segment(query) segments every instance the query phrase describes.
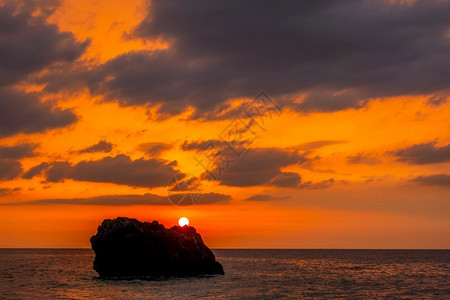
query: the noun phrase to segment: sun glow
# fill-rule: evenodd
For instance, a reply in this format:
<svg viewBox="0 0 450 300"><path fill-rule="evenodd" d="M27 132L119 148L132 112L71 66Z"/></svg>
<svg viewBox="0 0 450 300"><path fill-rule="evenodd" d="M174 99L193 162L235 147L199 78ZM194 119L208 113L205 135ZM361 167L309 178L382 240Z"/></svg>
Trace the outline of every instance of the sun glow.
<svg viewBox="0 0 450 300"><path fill-rule="evenodd" d="M181 227L189 225L189 220L185 217L181 217L183 218L180 218L178 222Z"/></svg>

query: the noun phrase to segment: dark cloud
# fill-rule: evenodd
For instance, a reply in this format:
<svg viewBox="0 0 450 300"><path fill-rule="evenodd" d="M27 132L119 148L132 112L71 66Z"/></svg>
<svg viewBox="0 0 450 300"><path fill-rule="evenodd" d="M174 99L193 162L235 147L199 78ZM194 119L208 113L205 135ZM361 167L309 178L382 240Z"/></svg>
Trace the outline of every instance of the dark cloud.
<svg viewBox="0 0 450 300"><path fill-rule="evenodd" d="M102 152L107 153L111 152L113 148L113 144L110 143L102 140L98 143L94 145L87 147L77 152L82 153L89 153Z"/></svg>
<svg viewBox="0 0 450 300"><path fill-rule="evenodd" d="M237 150L244 149L242 153L251 145L251 141L245 140L240 140L238 139L230 141L226 141L218 139L209 139L211 140L186 141L181 145L181 149L185 151L194 151L200 153L212 151L220 151L225 153L230 156L236 156L236 152L241 153L241 152Z"/></svg>
<svg viewBox="0 0 450 300"><path fill-rule="evenodd" d="M242 102L237 105L232 105L228 102L222 103L217 103L212 110L197 110L188 118L191 120L195 120L200 118L206 121L214 121L223 120L236 119L240 117L245 117L245 114L243 114L245 107L249 105L250 102L247 100Z"/></svg>
<svg viewBox="0 0 450 300"><path fill-rule="evenodd" d="M37 155L34 151L38 144L24 143L11 146L0 146L0 180L10 180L15 178L19 176L23 171L21 162L19 160L23 158L30 157Z"/></svg>
<svg viewBox="0 0 450 300"><path fill-rule="evenodd" d="M434 107L439 106L443 104L447 101L448 97L449 96L434 94L436 95L434 95L428 99L427 104L430 106Z"/></svg>
<svg viewBox="0 0 450 300"><path fill-rule="evenodd" d="M0 188L0 197L3 196L8 196L16 193L20 191L22 189L19 187L15 187L17 188Z"/></svg>
<svg viewBox="0 0 450 300"><path fill-rule="evenodd" d="M35 74L53 65L71 63L80 57L88 45L89 41L78 43L71 32L61 32L55 24L48 23L47 19L58 6L58 1L46 0L28 1L12 0L0 3L0 138L20 133L33 133L66 126L75 122L78 118L69 110L62 110L47 103L42 103L35 93L27 93L13 90L11 86L28 79L30 75Z"/></svg>
<svg viewBox="0 0 450 300"><path fill-rule="evenodd" d="M246 201L269 201L280 200L284 200L289 198L291 198L287 196L285 197L276 197L266 194L258 194L249 197L243 200Z"/></svg>
<svg viewBox="0 0 450 300"><path fill-rule="evenodd" d="M378 158L365 155L361 153L358 153L358 154L351 156L347 156L347 163L350 164L359 164L372 165L370 166L376 165L381 163L381 162Z"/></svg>
<svg viewBox="0 0 450 300"><path fill-rule="evenodd" d="M181 179L185 176L173 168L176 164L176 161L169 162L161 159L143 159L131 160L131 158L125 155L118 155L114 157L107 157L94 161L82 161L72 166L69 162L56 162L52 163L47 166L42 164L27 172L29 176L40 174L44 169L47 182L59 182L65 179L70 179L78 181L83 181L112 183L137 187L151 187L166 186L174 175Z"/></svg>
<svg viewBox="0 0 450 300"><path fill-rule="evenodd" d="M162 153L172 148L172 145L164 143L152 142L148 142L150 143L143 143L138 146L138 150L139 150L147 154L152 157L154 157L158 156Z"/></svg>
<svg viewBox="0 0 450 300"><path fill-rule="evenodd" d="M195 107L197 116L206 115L222 105L225 111L230 108L223 103L228 99L243 97L252 98L259 90L264 89L288 106L299 111L331 111L361 107L370 99L388 96L447 93L450 65L448 37L450 2L418 0L407 4L393 3L389 1L286 1L282 2L258 1L206 1L194 0L187 3L183 1L153 1L148 7L149 14L131 35L146 39L161 38L170 42L170 49L150 52L140 51L123 54L96 68L72 72L67 80L58 74L48 89L55 90L68 83L84 82L93 94L101 94L109 101L118 101L123 105L160 105L161 114L176 114L190 107ZM301 96L305 96L302 102L292 102Z"/></svg>
<svg viewBox="0 0 450 300"><path fill-rule="evenodd" d="M329 179L314 183L310 181L302 183L298 186L299 188L310 189L325 189L329 187L335 183L335 180L332 178Z"/></svg>
<svg viewBox="0 0 450 300"><path fill-rule="evenodd" d="M191 142L186 141L181 145L181 149L185 151L201 151L208 148L211 145L218 145L219 147L223 147L223 141L216 139L211 139L209 140L189 141Z"/></svg>
<svg viewBox="0 0 450 300"><path fill-rule="evenodd" d="M412 145L412 146L391 152L391 154L395 155L398 161L405 162L411 164L417 164L419 165L424 164L441 163L450 161L450 144L442 147L436 147L436 142L434 141L432 142Z"/></svg>
<svg viewBox="0 0 450 300"><path fill-rule="evenodd" d="M355 108L357 109L363 107L368 101L371 96L370 92L365 92L358 90L352 89L337 93L337 91L332 89L321 89L319 90L315 90L308 92L308 93L301 103L292 105L295 110L308 112L311 111L317 111L330 112L342 110L349 108Z"/></svg>
<svg viewBox="0 0 450 300"><path fill-rule="evenodd" d="M15 178L19 176L23 171L21 162L19 160L23 158L30 157L37 155L34 151L38 144L24 143L11 146L0 146L0 180L10 180Z"/></svg>
<svg viewBox="0 0 450 300"><path fill-rule="evenodd" d="M171 201L166 197L148 193L143 195L109 195L86 198L55 199L43 199L24 202L19 202L0 204L1 205L53 205L57 204L74 205L85 205L108 206L118 206L141 205L171 205L175 199L183 197L183 194L177 194L171 195ZM206 204L225 203L231 200L231 196L227 195L215 193L208 193L206 194L202 194L200 199L196 204L202 205Z"/></svg>
<svg viewBox="0 0 450 300"><path fill-rule="evenodd" d="M15 178L21 174L22 172L22 166L20 162L16 160L12 159L0 159L0 180L10 180Z"/></svg>
<svg viewBox="0 0 450 300"><path fill-rule="evenodd" d="M282 173L276 176L272 179L270 181L270 185L281 187L296 187L300 184L301 180L301 176L296 173L290 172L282 172Z"/></svg>
<svg viewBox="0 0 450 300"><path fill-rule="evenodd" d="M20 1L13 0L0 3L0 86L10 85L25 79L30 74L41 70L55 63L66 62L71 62L79 58L89 44L89 40L81 43L77 42L73 34L69 32L61 32L55 24L50 24L46 20L53 11L57 7L58 1Z"/></svg>
<svg viewBox="0 0 450 300"><path fill-rule="evenodd" d="M37 148L38 144L26 143L21 143L23 144L19 144L12 146L1 146L0 144L0 159L21 159L27 157L32 157L38 154L37 153L33 151Z"/></svg>
<svg viewBox="0 0 450 300"><path fill-rule="evenodd" d="M70 110L64 110L54 107L49 103L42 103L39 99L36 94L20 92L8 88L0 89L0 138L20 133L31 133L42 132L46 130L67 126L77 121L76 115Z"/></svg>
<svg viewBox="0 0 450 300"><path fill-rule="evenodd" d="M319 158L309 158L304 154L297 152L301 148L314 149L322 146L337 143L333 141L318 141L301 147L299 146L292 149L270 148L246 148L247 142L240 144L230 146L220 140L213 140L184 142L180 147L186 151L194 151L198 154L192 158L196 161L198 166L203 167L206 171L201 175L201 179L217 181L223 185L244 187L262 185L292 188L325 188L334 183L333 179L317 183L307 182L302 184L302 179L300 175L294 172L282 172L281 168L297 164L309 170L313 161ZM238 155L231 149L234 147L243 147L245 151Z"/></svg>
<svg viewBox="0 0 450 300"><path fill-rule="evenodd" d="M212 169L210 173L206 172L202 175L204 179L213 180L218 180L221 184L231 186L237 186L274 185L278 185L283 186L292 184L300 181L300 177L294 173L283 173L280 168L296 164L305 163L308 159L302 155L295 151L289 151L277 148L252 148L246 150L245 154L238 158L236 158L227 166L220 165Z"/></svg>
<svg viewBox="0 0 450 300"><path fill-rule="evenodd" d="M45 162L42 163L33 167L26 172L24 173L22 177L26 179L30 179L41 174L42 174L43 171L48 169L50 166L50 164Z"/></svg>
<svg viewBox="0 0 450 300"><path fill-rule="evenodd" d="M68 162L53 162L48 168L44 169L45 171L46 178L47 182L58 182L63 181L67 178L70 177L71 169L71 164Z"/></svg>
<svg viewBox="0 0 450 300"><path fill-rule="evenodd" d="M415 177L412 181L418 183L422 185L433 186L437 186L450 187L450 175L444 174L434 174L436 175L421 176Z"/></svg>

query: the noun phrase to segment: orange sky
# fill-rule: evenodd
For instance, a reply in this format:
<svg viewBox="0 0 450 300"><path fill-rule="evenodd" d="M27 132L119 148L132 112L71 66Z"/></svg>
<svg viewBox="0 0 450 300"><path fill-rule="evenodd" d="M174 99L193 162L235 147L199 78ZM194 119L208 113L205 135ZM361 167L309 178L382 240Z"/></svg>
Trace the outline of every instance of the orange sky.
<svg viewBox="0 0 450 300"><path fill-rule="evenodd" d="M204 170L197 165L194 159L199 153L181 148L183 144L218 139L220 134L234 119L189 119L196 108L194 103L181 113L160 117L157 104L120 105L118 101L107 101L105 95L93 93L85 87L54 92L44 90L45 84L32 82L29 77L11 85L16 91L38 92L41 103L51 103L56 107L70 110L79 118L74 123L33 133L22 131L0 136L0 159L2 148L23 144L35 144L34 154L18 158L23 170L21 175L0 179L0 247L90 247L89 239L103 219L126 216L148 221L157 220L169 227L176 224L179 217L186 216L202 235L208 246L214 248L450 248L449 187L450 161L450 100L431 106L428 101L438 92L415 93L374 97L362 106L332 111L298 111L286 105L280 114L266 120L266 130L259 132L250 149L274 149L303 157L307 163L289 163L277 165L275 172L300 174L301 184L285 186L269 183L242 186L202 180L203 193L216 193L230 196L229 200L217 203L200 203L187 207L174 206L169 202L144 205L100 205L69 203L74 199L111 195L143 195L147 193L167 196L166 185L148 186L89 180L68 176L54 182L45 173L24 179L25 172L42 163L67 162L72 166L88 161L100 161L106 157L127 156L133 161L157 159L166 163L176 161L175 171L200 177ZM147 15L147 4L143 1L89 1L64 0L45 20L50 24L55 24L60 32L72 32L77 44L89 39L90 43L72 65L95 68L124 54L142 50L151 52L168 51L174 45L170 38L158 37L144 39L131 34ZM160 143L166 147L164 151L151 154L143 152L144 143ZM79 151L97 144L102 140L112 145L110 151ZM430 162L415 152L408 156L408 150L415 145L420 145L431 158ZM235 167L244 166L254 152L250 151L234 161ZM69 204L25 203L45 199L66 199ZM37 76L53 71L49 65L27 76ZM269 95L278 88L264 85L253 94L265 89ZM244 97L228 100L236 106L250 98ZM300 103L306 96L299 91L295 101ZM273 96L275 102L282 103L285 98ZM256 163L263 165L268 162L262 160ZM260 200L249 200L256 195Z"/></svg>

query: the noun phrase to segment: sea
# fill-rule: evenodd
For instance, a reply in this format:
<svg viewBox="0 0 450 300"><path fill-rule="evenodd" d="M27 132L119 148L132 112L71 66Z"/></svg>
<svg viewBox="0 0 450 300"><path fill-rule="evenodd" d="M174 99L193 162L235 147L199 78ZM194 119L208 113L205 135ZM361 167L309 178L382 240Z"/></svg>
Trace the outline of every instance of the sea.
<svg viewBox="0 0 450 300"><path fill-rule="evenodd" d="M314 250L224 249L213 249L217 259L224 267L225 275L188 278L161 278L149 280L108 280L100 279L92 267L94 252L89 249L0 249L0 299L191 299L195 298L208 299L214 298L225 299L400 299L450 299L450 250Z"/></svg>

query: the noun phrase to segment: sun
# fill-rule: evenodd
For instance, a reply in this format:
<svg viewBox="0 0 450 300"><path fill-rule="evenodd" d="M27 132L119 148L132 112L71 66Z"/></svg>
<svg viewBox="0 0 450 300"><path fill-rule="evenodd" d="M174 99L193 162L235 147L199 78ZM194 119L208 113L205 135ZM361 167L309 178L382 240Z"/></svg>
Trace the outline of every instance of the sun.
<svg viewBox="0 0 450 300"><path fill-rule="evenodd" d="M181 227L188 225L189 225L189 220L185 217L181 217L183 218L180 218L178 222Z"/></svg>

